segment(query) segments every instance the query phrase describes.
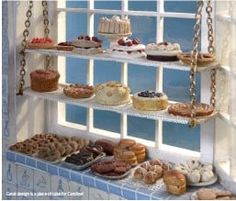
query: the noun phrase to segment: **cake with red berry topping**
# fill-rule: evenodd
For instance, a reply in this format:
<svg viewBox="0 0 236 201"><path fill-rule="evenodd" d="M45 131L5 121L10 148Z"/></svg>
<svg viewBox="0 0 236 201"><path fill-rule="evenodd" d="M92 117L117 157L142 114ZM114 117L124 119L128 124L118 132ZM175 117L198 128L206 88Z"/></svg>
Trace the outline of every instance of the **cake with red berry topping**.
<svg viewBox="0 0 236 201"><path fill-rule="evenodd" d="M55 45L52 39L50 38L34 38L29 42L27 44L27 48L34 49L49 49L54 48Z"/></svg>
<svg viewBox="0 0 236 201"><path fill-rule="evenodd" d="M98 32L100 33L111 34L131 34L131 29L130 20L128 19L122 19L118 16L114 16L110 19L106 18L107 17L102 17L99 22L98 28Z"/></svg>
<svg viewBox="0 0 236 201"><path fill-rule="evenodd" d="M133 101L133 107L136 109L146 111L157 111L166 109L168 106L168 98L166 94L152 91L141 91L143 92L139 92L133 95L132 99Z"/></svg>
<svg viewBox="0 0 236 201"><path fill-rule="evenodd" d="M147 59L151 60L160 61L178 61L178 59L177 55L182 52L179 44L177 43L162 42L160 43L151 43L146 46L146 50L145 50L147 55Z"/></svg>
<svg viewBox="0 0 236 201"><path fill-rule="evenodd" d="M111 47L111 51L113 55L113 56L118 57L126 57L131 58L144 57L146 56L145 51L145 45L141 44L140 45L140 40L136 38L137 39L122 39L118 40L116 44Z"/></svg>
<svg viewBox="0 0 236 201"><path fill-rule="evenodd" d="M72 43L72 44L74 47L73 51L80 54L86 55L102 53L103 51L101 47L102 47L102 41L96 37L94 35L93 37L87 36L79 36L78 39L74 40Z"/></svg>

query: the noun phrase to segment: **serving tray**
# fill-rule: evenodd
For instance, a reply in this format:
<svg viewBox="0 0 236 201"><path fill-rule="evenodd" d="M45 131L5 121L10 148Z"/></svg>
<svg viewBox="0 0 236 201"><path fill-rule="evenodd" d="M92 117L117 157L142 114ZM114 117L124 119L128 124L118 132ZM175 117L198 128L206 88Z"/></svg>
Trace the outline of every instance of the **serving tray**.
<svg viewBox="0 0 236 201"><path fill-rule="evenodd" d="M214 177L210 180L206 182L192 183L188 183L187 185L189 186L202 187L211 185L215 183L216 183L216 182L218 178L215 174Z"/></svg>
<svg viewBox="0 0 236 201"><path fill-rule="evenodd" d="M112 180L119 180L124 178L128 176L130 173L132 169L129 170L123 174L118 176L110 176L103 174L98 173L93 171L92 172L94 175L105 179Z"/></svg>

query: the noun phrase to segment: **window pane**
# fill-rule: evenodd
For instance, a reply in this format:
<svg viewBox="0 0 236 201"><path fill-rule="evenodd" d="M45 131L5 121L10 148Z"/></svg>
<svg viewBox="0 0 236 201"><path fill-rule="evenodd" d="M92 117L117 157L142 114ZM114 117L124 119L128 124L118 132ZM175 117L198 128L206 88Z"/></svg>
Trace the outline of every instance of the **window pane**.
<svg viewBox="0 0 236 201"><path fill-rule="evenodd" d="M69 8L86 8L87 6L87 1L82 0L70 1L67 0L66 3L66 7Z"/></svg>
<svg viewBox="0 0 236 201"><path fill-rule="evenodd" d="M87 115L86 110L87 112L86 108L81 107L73 105L67 104L66 107L66 121L79 124L86 125L86 121Z"/></svg>
<svg viewBox="0 0 236 201"><path fill-rule="evenodd" d="M196 1L173 1L165 0L165 2L164 7L166 12L182 12L191 13L195 13L197 9L197 5Z"/></svg>
<svg viewBox="0 0 236 201"><path fill-rule="evenodd" d="M94 111L94 127L97 128L106 130L118 133L120 133L120 114L112 112L107 111L95 110Z"/></svg>
<svg viewBox="0 0 236 201"><path fill-rule="evenodd" d="M175 146L177 147L189 149L195 151L200 151L200 126L198 126L195 128L189 128L188 125L176 124L175 123L163 122L163 143L169 145Z"/></svg>
<svg viewBox="0 0 236 201"><path fill-rule="evenodd" d="M128 116L128 135L131 136L140 138L152 141L156 140L155 139L155 122L156 121L143 118L136 117L130 116Z"/></svg>
<svg viewBox="0 0 236 201"><path fill-rule="evenodd" d="M107 1L95 0L95 8L98 9L106 9L117 10L121 10L121 2L120 0L112 1Z"/></svg>
<svg viewBox="0 0 236 201"><path fill-rule="evenodd" d="M156 7L157 3L156 5L156 1L135 1L131 0L130 2L129 0L129 10L145 11L156 11L157 8Z"/></svg>

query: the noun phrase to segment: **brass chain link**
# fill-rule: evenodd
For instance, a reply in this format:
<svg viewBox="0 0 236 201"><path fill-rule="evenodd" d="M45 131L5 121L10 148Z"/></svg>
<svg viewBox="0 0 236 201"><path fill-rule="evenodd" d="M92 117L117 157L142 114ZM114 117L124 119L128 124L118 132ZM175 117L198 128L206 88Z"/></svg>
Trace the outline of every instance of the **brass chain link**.
<svg viewBox="0 0 236 201"><path fill-rule="evenodd" d="M194 32L193 45L193 49L191 53L191 62L190 77L189 75L190 81L190 94L191 112L191 116L189 122L189 127L194 127L197 125L196 114L196 79L197 63L197 59L199 50L201 29L202 12L203 4L203 0L198 0L197 3L197 11L195 15L196 22L194 26Z"/></svg>
<svg viewBox="0 0 236 201"><path fill-rule="evenodd" d="M208 0L207 3L206 10L207 14L207 18L208 34L208 51L210 54L214 54L215 53L214 42L213 23L212 14L213 9L211 4L211 0ZM216 69L212 69L211 72L211 84L210 88L211 92L210 104L214 107L215 107L216 101Z"/></svg>
<svg viewBox="0 0 236 201"><path fill-rule="evenodd" d="M48 10L48 5L47 1L42 1L43 11L43 16L44 30L44 34L45 38L48 38L49 36L50 31L49 29L49 25ZM51 63L52 58L48 55L46 57L46 64L45 62L46 69L48 69Z"/></svg>
<svg viewBox="0 0 236 201"><path fill-rule="evenodd" d="M25 82L24 78L26 74L25 65L26 67L26 55L25 50L27 46L27 41L29 34L29 28L31 25L30 19L32 15L33 1L29 1L28 9L26 13L26 16L27 18L25 22L25 30L23 32L23 39L21 43L22 48L20 52L20 53L22 57L20 61L20 67L21 65L20 74L20 80L19 87L18 91L16 95L23 95L23 88L25 84Z"/></svg>

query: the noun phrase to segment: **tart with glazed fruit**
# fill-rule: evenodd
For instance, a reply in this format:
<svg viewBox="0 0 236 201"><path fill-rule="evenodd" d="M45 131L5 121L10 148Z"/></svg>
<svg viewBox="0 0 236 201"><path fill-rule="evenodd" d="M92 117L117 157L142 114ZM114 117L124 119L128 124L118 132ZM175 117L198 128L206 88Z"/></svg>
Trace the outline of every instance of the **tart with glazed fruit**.
<svg viewBox="0 0 236 201"><path fill-rule="evenodd" d="M64 94L69 97L72 98L80 99L81 98L89 98L94 95L94 90L93 86L86 85L82 84L72 84L68 86L66 86L63 90Z"/></svg>
<svg viewBox="0 0 236 201"><path fill-rule="evenodd" d="M144 57L146 56L145 51L145 45L141 44L139 39L135 38L136 39L122 39L118 40L116 44L111 47L112 55L116 57L124 57L133 58Z"/></svg>
<svg viewBox="0 0 236 201"><path fill-rule="evenodd" d="M73 48L72 42L60 42L59 44L58 42L57 49L57 50L68 51L72 51L74 47Z"/></svg>
<svg viewBox="0 0 236 201"><path fill-rule="evenodd" d="M141 91L143 92L139 92L133 95L132 99L133 101L133 106L135 109L147 111L154 111L163 110L167 108L168 104L168 98L166 94L152 91Z"/></svg>
<svg viewBox="0 0 236 201"><path fill-rule="evenodd" d="M51 49L55 47L55 44L51 38L34 38L29 42L27 44L27 48L34 49Z"/></svg>

